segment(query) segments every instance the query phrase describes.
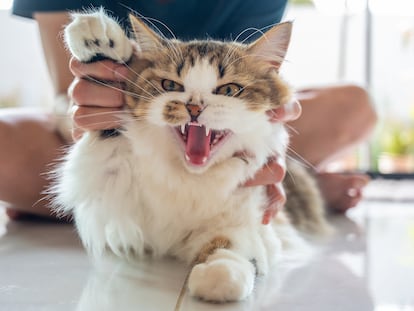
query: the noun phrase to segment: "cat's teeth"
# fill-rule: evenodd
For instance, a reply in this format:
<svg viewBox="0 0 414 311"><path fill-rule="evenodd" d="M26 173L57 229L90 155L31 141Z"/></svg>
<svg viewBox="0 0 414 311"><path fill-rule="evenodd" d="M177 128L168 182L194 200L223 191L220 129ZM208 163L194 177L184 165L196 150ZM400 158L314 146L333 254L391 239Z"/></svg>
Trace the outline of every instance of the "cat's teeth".
<svg viewBox="0 0 414 311"><path fill-rule="evenodd" d="M209 129L206 125L205 127L205 131L206 137L209 136L210 132L210 127Z"/></svg>
<svg viewBox="0 0 414 311"><path fill-rule="evenodd" d="M184 136L185 132L185 125L181 125L181 132Z"/></svg>

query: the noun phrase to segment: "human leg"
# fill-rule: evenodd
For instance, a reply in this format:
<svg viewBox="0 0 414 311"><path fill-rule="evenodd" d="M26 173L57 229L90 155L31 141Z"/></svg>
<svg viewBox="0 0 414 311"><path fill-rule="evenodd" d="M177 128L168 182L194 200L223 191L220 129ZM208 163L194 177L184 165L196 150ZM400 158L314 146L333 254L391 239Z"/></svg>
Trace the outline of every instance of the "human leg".
<svg viewBox="0 0 414 311"><path fill-rule="evenodd" d="M377 118L366 91L356 86L347 85L315 89L310 89L298 92L298 98L302 105L302 117L288 124L292 127L291 149L293 154L298 155L315 168L317 172L316 176L321 190L327 204L331 209L343 212L357 204L362 196L362 190L369 180L368 176L361 174L323 173L324 165L363 141L373 129Z"/></svg>
<svg viewBox="0 0 414 311"><path fill-rule="evenodd" d="M345 85L343 86L334 86L322 88L316 88L299 91L297 96L302 106L302 116L298 119L289 123L289 125L292 129L291 136L291 148L294 153L302 157L316 169L323 169L324 165L331 160L336 158L367 138L368 134L370 134L376 122L376 115L367 93L364 89L351 85Z"/></svg>
<svg viewBox="0 0 414 311"><path fill-rule="evenodd" d="M64 143L54 129L53 119L45 113L39 111L19 109L2 109L0 116L0 200L6 202L6 207L15 211L44 216L50 216L51 213L48 207L49 202L44 197L41 193L45 190L49 183L47 174L52 168L52 163L62 155ZM14 212L10 212L10 214L17 214Z"/></svg>
<svg viewBox="0 0 414 311"><path fill-rule="evenodd" d="M348 209L357 205L362 198L362 190L371 179L368 175L356 173L317 173L317 179L318 183L328 208L333 211L340 212L344 212Z"/></svg>

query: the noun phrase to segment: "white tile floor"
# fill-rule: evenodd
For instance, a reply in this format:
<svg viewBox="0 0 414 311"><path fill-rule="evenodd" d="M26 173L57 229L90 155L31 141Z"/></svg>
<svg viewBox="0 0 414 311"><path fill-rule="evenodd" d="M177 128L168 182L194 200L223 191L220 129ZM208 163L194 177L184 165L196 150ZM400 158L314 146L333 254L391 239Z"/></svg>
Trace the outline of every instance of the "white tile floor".
<svg viewBox="0 0 414 311"><path fill-rule="evenodd" d="M414 201L367 201L363 202L346 217L334 217L332 221L337 229L335 237L319 246L319 255L303 265L292 269L287 267L265 279L259 279L253 296L245 302L220 305L203 303L186 296L181 310L201 311L206 310L234 311L249 310L307 311L414 311ZM31 222L7 223L0 218L0 311L63 311L67 310L108 311L140 310L173 311L176 299L186 272L185 266L171 261L138 263L129 265L115 261L108 261L93 269L85 254L71 225Z"/></svg>

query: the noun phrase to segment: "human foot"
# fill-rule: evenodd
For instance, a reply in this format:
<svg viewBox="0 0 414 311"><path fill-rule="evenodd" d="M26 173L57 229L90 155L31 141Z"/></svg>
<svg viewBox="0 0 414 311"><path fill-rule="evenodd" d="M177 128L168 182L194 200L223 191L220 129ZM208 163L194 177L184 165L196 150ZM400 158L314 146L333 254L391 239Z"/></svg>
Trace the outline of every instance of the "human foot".
<svg viewBox="0 0 414 311"><path fill-rule="evenodd" d="M357 203L362 199L362 190L370 180L369 176L362 174L332 173L317 173L317 178L319 186L326 203L328 209L334 211L343 213L349 209L357 205Z"/></svg>

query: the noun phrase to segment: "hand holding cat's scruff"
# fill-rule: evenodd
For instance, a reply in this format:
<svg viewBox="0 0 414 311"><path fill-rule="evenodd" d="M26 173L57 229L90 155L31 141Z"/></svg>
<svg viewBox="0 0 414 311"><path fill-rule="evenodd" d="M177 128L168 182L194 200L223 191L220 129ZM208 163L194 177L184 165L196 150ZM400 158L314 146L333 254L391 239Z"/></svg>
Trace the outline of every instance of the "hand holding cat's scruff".
<svg viewBox="0 0 414 311"><path fill-rule="evenodd" d="M122 92L116 87L122 87L122 83L128 73L128 68L109 60L85 64L72 57L70 64L70 68L75 78L69 90L69 95L74 103L73 114L74 125L72 134L75 141L79 139L85 131L115 128L119 126L121 121L117 117L115 112L122 110L123 102ZM277 212L284 203L286 199L281 183L285 174L285 164L283 160L276 156L269 160L267 165L257 172L253 179L246 182L245 186L250 186L267 185L267 190L269 199L269 203L264 212L263 223L267 224ZM283 122L291 121L297 119L301 113L301 107L298 101L294 100L291 103L268 112L269 117L274 121ZM110 82L114 87L109 87L101 85L98 81Z"/></svg>

